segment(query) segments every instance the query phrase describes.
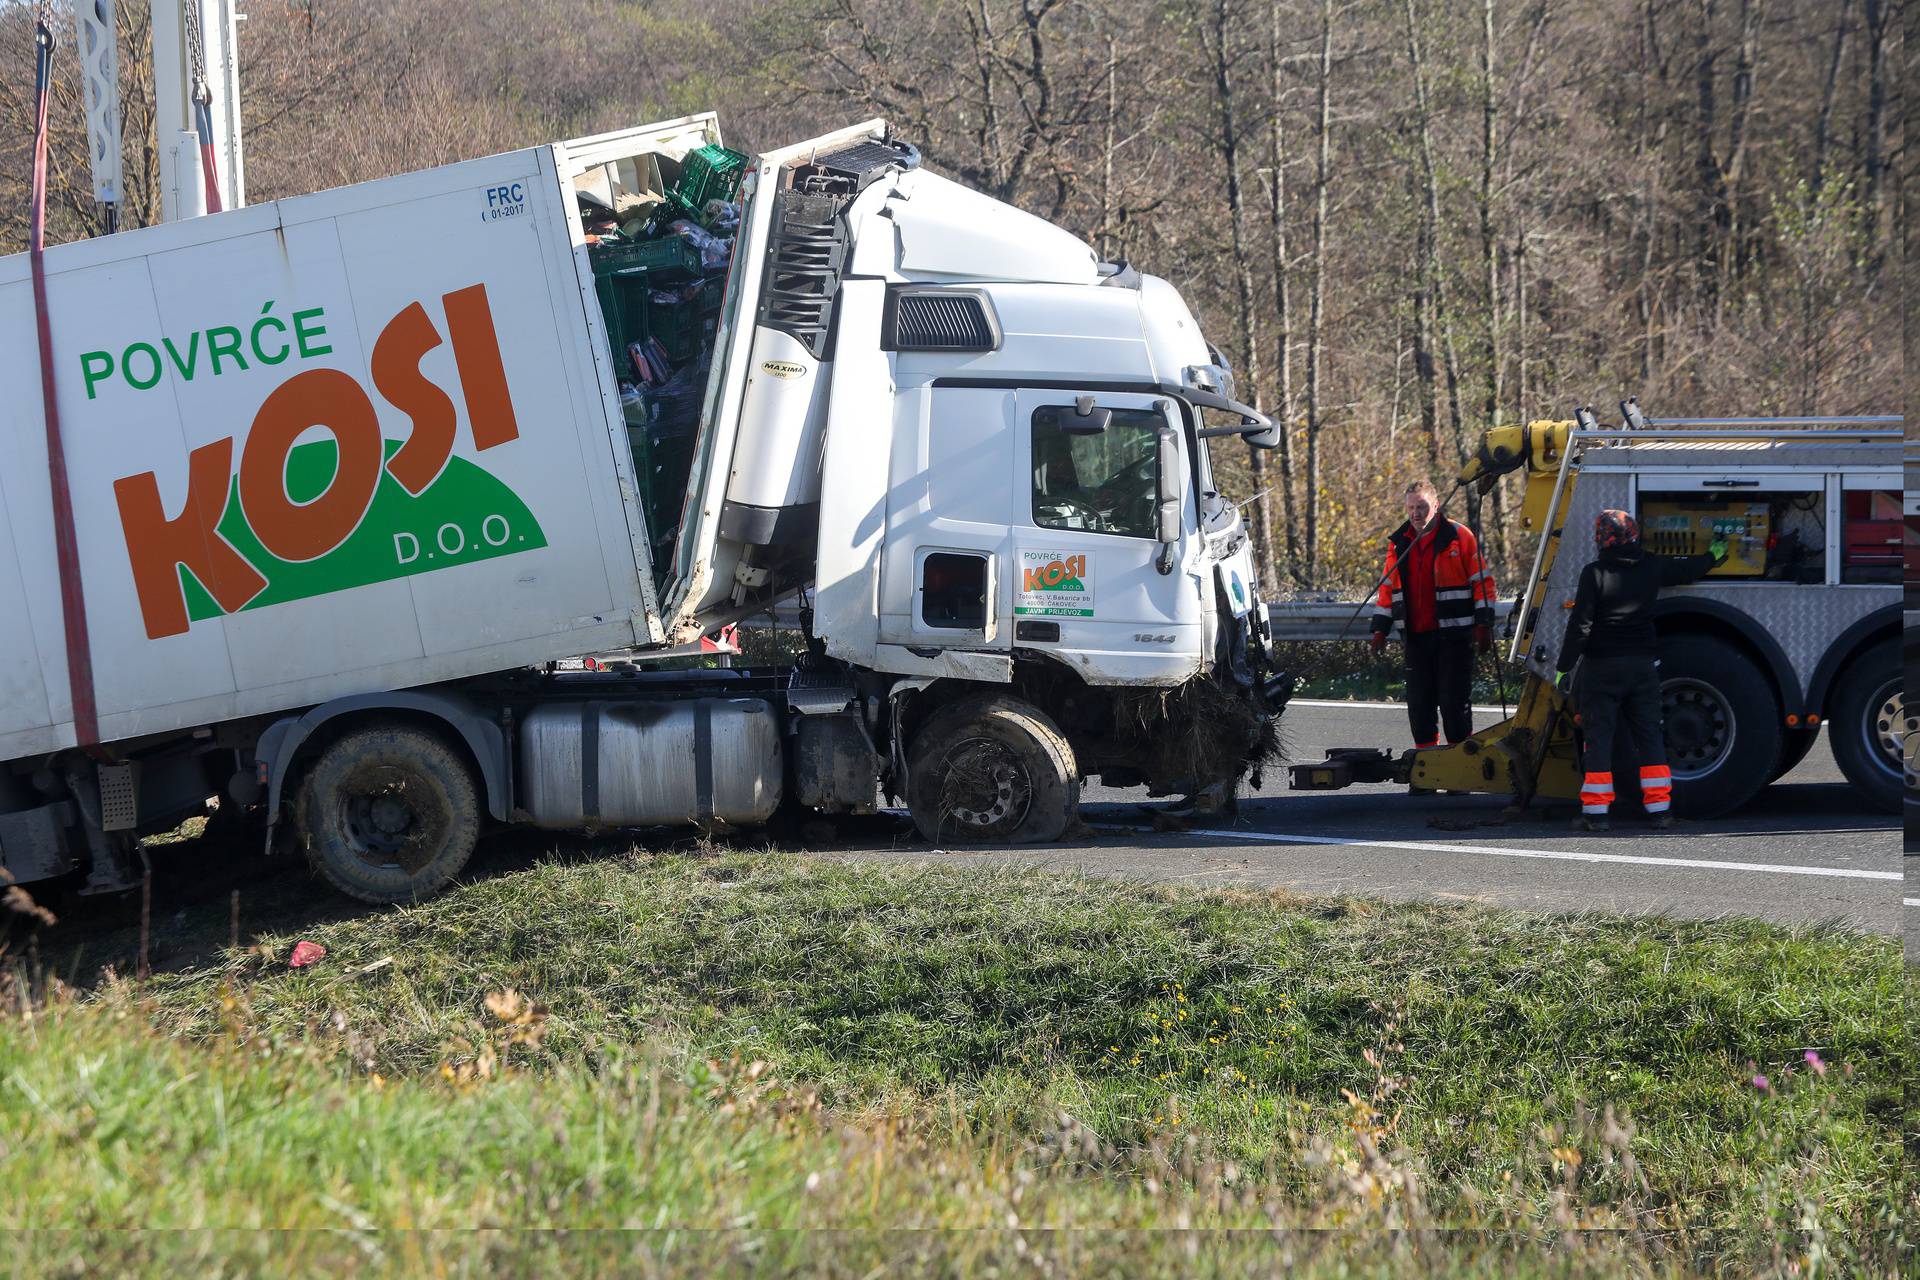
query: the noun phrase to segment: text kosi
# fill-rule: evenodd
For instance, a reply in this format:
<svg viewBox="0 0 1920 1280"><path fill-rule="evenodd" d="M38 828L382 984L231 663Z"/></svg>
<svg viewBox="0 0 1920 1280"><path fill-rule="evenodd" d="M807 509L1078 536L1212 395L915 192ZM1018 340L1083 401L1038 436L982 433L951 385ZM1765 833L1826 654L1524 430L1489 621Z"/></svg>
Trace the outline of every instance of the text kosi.
<svg viewBox="0 0 1920 1280"><path fill-rule="evenodd" d="M154 471L117 479L114 489L141 613L150 639L186 632L191 619L332 591L458 562L452 554L427 562L418 553L421 535L474 557L545 545L530 512L509 489L472 463L454 456L458 418L452 397L421 370L419 361L444 340L424 307L416 301L391 318L374 341L369 370L377 394L412 422L404 441L384 441L372 396L352 374L333 368L308 368L285 379L265 397L241 443L236 475L233 436L202 446L189 454L187 489L175 515L168 517ZM516 439L519 433L485 286L478 283L440 298L474 450L483 451ZM209 330L205 350L228 353L230 330ZM107 376L136 377L124 354ZM310 354L296 325L288 350ZM315 427L331 438L296 444ZM458 523L448 532L449 521L469 521L476 536L468 537ZM188 369L200 334L186 340ZM294 314L313 320L319 310Z"/></svg>

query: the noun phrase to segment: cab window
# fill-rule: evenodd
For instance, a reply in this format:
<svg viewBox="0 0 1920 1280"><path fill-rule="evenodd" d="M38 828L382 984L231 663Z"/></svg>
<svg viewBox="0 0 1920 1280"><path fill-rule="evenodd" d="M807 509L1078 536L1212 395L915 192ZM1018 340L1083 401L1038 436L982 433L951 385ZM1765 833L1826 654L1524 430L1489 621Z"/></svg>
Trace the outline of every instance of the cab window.
<svg viewBox="0 0 1920 1280"><path fill-rule="evenodd" d="M1114 408L1108 429L1093 435L1069 435L1060 427L1061 419L1072 411L1066 406L1041 406L1032 417L1032 501L1034 522L1037 527L1150 538L1154 537L1157 478L1157 433L1165 418L1154 410Z"/></svg>

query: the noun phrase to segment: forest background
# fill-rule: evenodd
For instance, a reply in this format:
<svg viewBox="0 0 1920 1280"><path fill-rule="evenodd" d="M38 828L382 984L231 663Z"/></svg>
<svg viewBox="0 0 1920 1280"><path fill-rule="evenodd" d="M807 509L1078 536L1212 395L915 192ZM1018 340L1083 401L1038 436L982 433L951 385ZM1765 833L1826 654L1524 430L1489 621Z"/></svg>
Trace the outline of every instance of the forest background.
<svg viewBox="0 0 1920 1280"><path fill-rule="evenodd" d="M1236 368L1241 393L1288 424L1281 447L1265 454L1215 442L1219 485L1246 509L1270 586L1284 593L1355 590L1370 582L1408 478L1448 480L1487 426L1611 408L1631 394L1654 416L1902 412L1906 172L1902 10L1893 0L707 0L706 4L569 0L245 0L239 42L250 203L700 110L718 110L731 146L776 146L883 114L937 170L1070 228L1104 253L1174 281ZM0 0L0 253L24 248L31 130L31 5ZM49 242L97 234L70 11L57 3ZM159 217L146 2L118 5L126 175L123 227ZM1481 503L1457 498L1449 513L1476 522L1508 585L1519 555L1512 479Z"/></svg>

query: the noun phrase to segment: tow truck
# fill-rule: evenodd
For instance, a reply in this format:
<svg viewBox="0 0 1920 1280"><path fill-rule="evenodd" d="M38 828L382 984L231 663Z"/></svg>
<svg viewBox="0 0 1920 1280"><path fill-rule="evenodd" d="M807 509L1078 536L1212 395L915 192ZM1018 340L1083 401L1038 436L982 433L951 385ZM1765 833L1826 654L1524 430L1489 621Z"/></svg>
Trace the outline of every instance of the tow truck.
<svg viewBox="0 0 1920 1280"><path fill-rule="evenodd" d="M1635 513L1649 552L1697 555L1719 537L1729 544L1727 561L1697 584L1666 591L1656 614L1665 733L1677 813L1706 818L1739 809L1808 755L1824 726L1837 763L1865 805L1894 813L1914 783L1913 726L1902 673L1902 565L1920 537L1903 485L1900 416L1757 418L1651 418L1627 398L1617 426L1602 425L1589 407L1567 420L1542 420L1489 429L1455 483L1488 492L1502 475L1525 474L1521 527L1535 535L1531 568L1506 620L1507 660L1525 665L1515 714L1459 743L1398 753L1372 747L1335 749L1324 760L1290 766L1291 788L1322 791L1365 782L1394 782L1425 790L1506 794L1517 808L1576 799L1580 778L1578 708L1554 682L1555 668L1596 513L1609 507ZM1623 758L1612 765L1631 798L1633 770Z"/></svg>

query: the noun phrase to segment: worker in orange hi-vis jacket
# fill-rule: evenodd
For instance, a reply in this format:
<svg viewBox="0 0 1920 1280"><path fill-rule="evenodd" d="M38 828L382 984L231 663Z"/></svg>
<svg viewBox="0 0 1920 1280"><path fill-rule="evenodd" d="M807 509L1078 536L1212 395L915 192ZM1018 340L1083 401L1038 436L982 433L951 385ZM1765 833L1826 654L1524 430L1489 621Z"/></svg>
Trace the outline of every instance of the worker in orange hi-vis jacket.
<svg viewBox="0 0 1920 1280"><path fill-rule="evenodd" d="M1657 829L1670 826L1672 778L1664 744L1661 684L1657 669L1657 635L1652 614L1661 588L1695 581L1727 558L1725 537L1717 536L1704 556L1664 557L1644 552L1637 523L1625 510L1606 509L1597 516L1595 527L1596 558L1582 568L1558 664L1557 684L1570 688L1584 738L1582 812L1575 829L1605 831L1615 794L1613 769L1618 731L1624 730L1637 760L1642 805Z"/></svg>
<svg viewBox="0 0 1920 1280"><path fill-rule="evenodd" d="M1408 521L1390 536L1372 623L1371 647L1378 654L1396 625L1403 631L1406 665L1406 702L1416 748L1437 746L1443 722L1448 743L1460 742L1472 734L1470 701L1474 652L1491 650L1495 585L1471 530L1440 513L1437 491L1429 481L1419 480L1408 485L1403 496Z"/></svg>

